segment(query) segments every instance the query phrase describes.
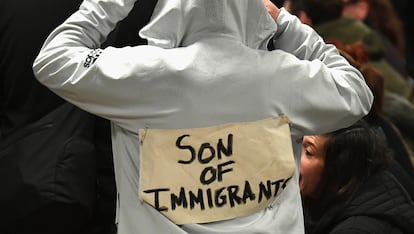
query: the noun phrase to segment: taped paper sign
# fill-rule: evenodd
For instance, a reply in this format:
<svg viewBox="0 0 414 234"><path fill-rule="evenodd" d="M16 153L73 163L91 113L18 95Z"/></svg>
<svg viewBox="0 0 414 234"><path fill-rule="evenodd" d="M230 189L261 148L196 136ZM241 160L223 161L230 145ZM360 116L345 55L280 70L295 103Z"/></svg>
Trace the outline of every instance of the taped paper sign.
<svg viewBox="0 0 414 234"><path fill-rule="evenodd" d="M248 215L264 209L272 203L285 187L287 183L294 173L295 167L289 126L287 116L274 118L253 122L227 124L205 128L164 130L156 129L142 129L139 133L141 143L140 178L139 198L149 204L177 224L202 223L225 220Z"/></svg>

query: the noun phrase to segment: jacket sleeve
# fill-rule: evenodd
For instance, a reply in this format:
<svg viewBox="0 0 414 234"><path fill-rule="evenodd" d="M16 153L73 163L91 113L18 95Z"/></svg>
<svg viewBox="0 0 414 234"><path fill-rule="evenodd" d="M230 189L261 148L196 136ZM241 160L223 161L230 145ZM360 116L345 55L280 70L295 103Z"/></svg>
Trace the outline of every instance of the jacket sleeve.
<svg viewBox="0 0 414 234"><path fill-rule="evenodd" d="M373 100L373 96L361 73L354 67L342 56L339 53L335 46L325 43L323 39L310 27L300 22L298 18L290 14L282 7L281 12L276 21L277 25L277 31L273 38L275 53L284 54L284 69L278 72L285 74L290 74L288 80L298 85L298 89L292 88L289 92L283 95L299 97L300 103L295 103L285 109L295 112L290 116L295 129L302 134L311 134L324 133L332 131L339 127L345 127L351 124L368 113L371 107ZM295 67L291 64L300 64ZM299 84L292 80L297 80Z"/></svg>
<svg viewBox="0 0 414 234"><path fill-rule="evenodd" d="M139 93L139 89L133 79L137 76L144 76L153 67L157 67L158 59L155 55L159 54L160 47L142 46L115 48L110 46L100 50L101 45L109 34L113 31L117 24L127 16L134 6L136 0L84 0L80 6L79 10L74 13L51 33L46 40L33 64L33 70L37 80L58 95L84 110L107 119L113 120L124 126L133 114L129 107L131 106L131 93ZM130 76L132 71L136 76ZM134 102L140 104L140 99ZM124 82L118 82L121 78Z"/></svg>

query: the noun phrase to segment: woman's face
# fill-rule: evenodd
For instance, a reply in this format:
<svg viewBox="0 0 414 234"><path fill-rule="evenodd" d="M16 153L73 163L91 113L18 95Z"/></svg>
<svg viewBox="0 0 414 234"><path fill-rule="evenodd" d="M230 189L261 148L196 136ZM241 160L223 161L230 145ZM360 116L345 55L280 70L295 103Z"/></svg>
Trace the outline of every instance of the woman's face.
<svg viewBox="0 0 414 234"><path fill-rule="evenodd" d="M321 178L324 169L325 161L325 144L327 140L327 136L317 135L315 136L304 136L302 146L301 158L300 167L300 174L299 183L301 195L305 197L309 196L314 197L318 195L317 193Z"/></svg>

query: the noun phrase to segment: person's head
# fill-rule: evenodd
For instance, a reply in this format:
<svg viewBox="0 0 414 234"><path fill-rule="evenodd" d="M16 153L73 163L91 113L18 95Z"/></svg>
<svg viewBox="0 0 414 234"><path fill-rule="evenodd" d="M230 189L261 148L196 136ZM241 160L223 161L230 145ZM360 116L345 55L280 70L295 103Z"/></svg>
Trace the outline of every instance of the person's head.
<svg viewBox="0 0 414 234"><path fill-rule="evenodd" d="M294 15L298 16L298 14L304 10L303 0L285 0L283 4L283 7L289 12Z"/></svg>
<svg viewBox="0 0 414 234"><path fill-rule="evenodd" d="M371 175L386 167L391 156L384 137L380 130L370 127L362 120L349 127L322 135L304 136L301 156L299 185L304 204L305 212L316 220L332 203L345 200Z"/></svg>
<svg viewBox="0 0 414 234"><path fill-rule="evenodd" d="M342 14L348 16L350 16L356 19L363 21L367 17L369 10L369 1L367 0L343 0L344 5L343 8Z"/></svg>
<svg viewBox="0 0 414 234"><path fill-rule="evenodd" d="M389 39L398 50L404 55L405 51L405 43L403 24L401 20L397 14L391 1L389 0L344 0L344 7L342 13L343 15L352 17L356 19L364 22L371 27L377 30Z"/></svg>
<svg viewBox="0 0 414 234"><path fill-rule="evenodd" d="M322 23L331 21L339 18L343 16L342 15L343 4L342 0L301 0L303 3L303 9L307 16L312 21L312 25L317 25Z"/></svg>
<svg viewBox="0 0 414 234"><path fill-rule="evenodd" d="M285 0L283 4L283 7L290 13L297 16L303 24L312 25L312 22L304 10L304 4L303 0Z"/></svg>
<svg viewBox="0 0 414 234"><path fill-rule="evenodd" d="M405 37L404 25L403 23L397 14L393 5L390 0L366 0L368 5L367 16L362 20L371 27L377 30L383 34L399 51L404 57L406 44Z"/></svg>

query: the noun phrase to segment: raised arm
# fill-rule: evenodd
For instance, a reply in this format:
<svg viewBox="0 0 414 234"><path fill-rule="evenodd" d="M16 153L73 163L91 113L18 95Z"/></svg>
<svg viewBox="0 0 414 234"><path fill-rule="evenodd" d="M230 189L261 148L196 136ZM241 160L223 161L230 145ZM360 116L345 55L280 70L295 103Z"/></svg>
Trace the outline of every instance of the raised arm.
<svg viewBox="0 0 414 234"><path fill-rule="evenodd" d="M283 74L289 74L286 79L288 83L298 81L297 90L293 87L283 95L298 97L303 97L301 102L285 108L288 112L294 110L295 114L290 115L295 126L302 134L319 133L332 131L339 127L344 127L351 124L357 119L368 113L373 99L373 97L362 75L358 70L348 63L346 59L340 55L335 46L326 44L322 38L309 26L301 23L298 18L290 14L283 8L279 9L273 3L268 0L263 0L267 10L277 24L277 31L273 37L274 53L279 53L283 58Z"/></svg>
<svg viewBox="0 0 414 234"><path fill-rule="evenodd" d="M126 78L132 70L131 60L141 65L144 70L147 64L153 65L152 55L157 53L148 50L158 50L158 48L133 48L129 47L119 48L108 47L104 50L99 48L108 35L115 27L117 23L126 17L135 4L135 0L84 0L79 9L49 35L33 64L34 73L39 81L63 98L90 112L109 119L119 119L128 115L128 104L123 100L128 100L127 96L131 93L136 93L137 89L133 84L132 79L127 79L123 82L114 82L117 80ZM98 67L93 65L100 63Z"/></svg>

